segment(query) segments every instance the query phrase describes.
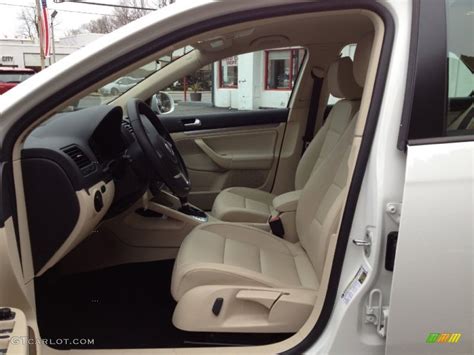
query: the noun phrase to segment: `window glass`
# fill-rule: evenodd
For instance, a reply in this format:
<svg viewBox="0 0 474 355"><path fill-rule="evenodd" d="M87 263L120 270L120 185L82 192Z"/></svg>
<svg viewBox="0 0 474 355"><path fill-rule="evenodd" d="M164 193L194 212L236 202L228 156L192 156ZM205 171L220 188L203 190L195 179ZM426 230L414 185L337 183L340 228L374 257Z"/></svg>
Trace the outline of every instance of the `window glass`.
<svg viewBox="0 0 474 355"><path fill-rule="evenodd" d="M298 77L298 74L305 56L306 50L302 48L298 49L293 49L292 52L293 59L292 60L293 65L292 72L292 87L294 87L295 82Z"/></svg>
<svg viewBox="0 0 474 355"><path fill-rule="evenodd" d="M287 108L290 97L306 52L305 48L284 48L275 50L265 50L242 54L220 60L204 67L192 74L178 80L164 90L174 99L175 109L171 115L195 115L199 114L281 108ZM267 71L269 67L269 60L273 61L275 89L268 89L267 85L268 81Z"/></svg>
<svg viewBox="0 0 474 355"><path fill-rule="evenodd" d="M238 56L233 56L224 59L220 61L220 88L238 88Z"/></svg>
<svg viewBox="0 0 474 355"><path fill-rule="evenodd" d="M295 48L285 48L287 49L269 50L266 51L265 63L266 69L265 90L291 90L293 87L303 60L305 54L305 50L301 48L293 49Z"/></svg>
<svg viewBox="0 0 474 355"><path fill-rule="evenodd" d="M169 64L195 49L191 46L185 46L159 58L143 66L128 73L124 76L113 81L105 85L96 91L88 94L66 109L68 111L73 110L77 110L97 105L103 105L107 104L115 99L138 84L147 77L162 69Z"/></svg>
<svg viewBox="0 0 474 355"><path fill-rule="evenodd" d="M290 78L290 72L291 50L275 50L273 51L267 51L267 74L266 89L291 89Z"/></svg>
<svg viewBox="0 0 474 355"><path fill-rule="evenodd" d="M447 110L447 121L446 126L448 135L455 135L474 134L474 26L474 2L471 0L448 0L446 8L447 14L447 50L448 75L447 94L448 99Z"/></svg>

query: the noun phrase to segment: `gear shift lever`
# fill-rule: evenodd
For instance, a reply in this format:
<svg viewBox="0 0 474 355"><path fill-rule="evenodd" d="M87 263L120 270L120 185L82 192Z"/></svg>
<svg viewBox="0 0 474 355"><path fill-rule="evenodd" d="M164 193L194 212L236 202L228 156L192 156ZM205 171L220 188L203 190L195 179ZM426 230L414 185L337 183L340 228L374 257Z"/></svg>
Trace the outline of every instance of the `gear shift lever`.
<svg viewBox="0 0 474 355"><path fill-rule="evenodd" d="M177 210L187 215L193 216L194 217L200 220L207 221L207 214L203 211L197 208L190 205L188 201L187 197L180 197L179 200L180 198L181 207Z"/></svg>
<svg viewBox="0 0 474 355"><path fill-rule="evenodd" d="M180 202L181 204L181 208L182 208L187 205L189 205L188 199L187 196L185 197L179 197Z"/></svg>

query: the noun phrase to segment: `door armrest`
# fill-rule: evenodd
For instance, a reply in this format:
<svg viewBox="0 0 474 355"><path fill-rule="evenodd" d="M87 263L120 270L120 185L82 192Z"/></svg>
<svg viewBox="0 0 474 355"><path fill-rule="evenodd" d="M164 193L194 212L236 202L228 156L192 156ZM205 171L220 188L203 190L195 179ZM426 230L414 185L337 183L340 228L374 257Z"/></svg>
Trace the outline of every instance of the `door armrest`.
<svg viewBox="0 0 474 355"><path fill-rule="evenodd" d="M274 158L273 153L264 153L256 152L253 154L223 154L217 152L212 148L201 138L197 138L194 143L218 166L226 170L237 169L249 169L251 170L270 169L273 163Z"/></svg>

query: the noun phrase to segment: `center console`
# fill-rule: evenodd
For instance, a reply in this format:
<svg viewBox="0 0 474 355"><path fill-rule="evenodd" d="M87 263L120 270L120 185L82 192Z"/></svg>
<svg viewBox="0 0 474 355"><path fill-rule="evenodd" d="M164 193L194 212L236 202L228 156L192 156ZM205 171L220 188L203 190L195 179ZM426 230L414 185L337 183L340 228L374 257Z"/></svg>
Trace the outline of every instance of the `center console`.
<svg viewBox="0 0 474 355"><path fill-rule="evenodd" d="M166 191L151 193L145 194L140 202L124 215L106 222L103 226L112 232L123 242L128 245L133 247L160 248L165 252L168 258L174 257L184 238L197 226L204 223L218 221L213 216L191 204L183 201Z"/></svg>
<svg viewBox="0 0 474 355"><path fill-rule="evenodd" d="M192 205L188 202L186 198L180 199L173 195L165 191L161 191L153 197L152 202L174 210L196 220L197 222L204 223L209 221L209 215L204 211L197 207Z"/></svg>
<svg viewBox="0 0 474 355"><path fill-rule="evenodd" d="M30 342L28 336L28 330L26 322L26 318L24 314L21 310L12 308L0 308L0 354L21 354L28 355L28 345Z"/></svg>

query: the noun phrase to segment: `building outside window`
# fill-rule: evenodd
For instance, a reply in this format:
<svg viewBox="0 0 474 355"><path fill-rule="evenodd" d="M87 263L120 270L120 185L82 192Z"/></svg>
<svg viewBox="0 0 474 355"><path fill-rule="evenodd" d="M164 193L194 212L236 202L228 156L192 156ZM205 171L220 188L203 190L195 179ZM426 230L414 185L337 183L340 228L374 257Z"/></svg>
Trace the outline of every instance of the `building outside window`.
<svg viewBox="0 0 474 355"><path fill-rule="evenodd" d="M294 49L283 49L269 50L265 51L265 90L292 90L296 78L303 59L304 58L305 50L301 48Z"/></svg>
<svg viewBox="0 0 474 355"><path fill-rule="evenodd" d="M219 81L220 79L219 86L221 88L238 88L238 56L233 56L224 59L220 61L219 72Z"/></svg>

